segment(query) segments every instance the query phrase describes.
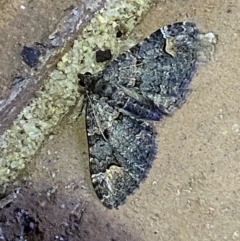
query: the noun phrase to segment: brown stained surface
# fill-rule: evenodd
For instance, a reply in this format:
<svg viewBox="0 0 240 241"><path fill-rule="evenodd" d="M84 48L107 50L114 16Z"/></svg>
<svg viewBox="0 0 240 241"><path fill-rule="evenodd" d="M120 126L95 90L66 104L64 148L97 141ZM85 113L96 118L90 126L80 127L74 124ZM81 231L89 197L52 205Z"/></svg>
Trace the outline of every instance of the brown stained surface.
<svg viewBox="0 0 240 241"><path fill-rule="evenodd" d="M30 46L35 42L43 42L54 29L59 21L67 14L71 11L72 7L79 5L82 2L78 0L60 1L53 0L49 1L42 0L38 1L34 0L23 0L19 1L15 0L4 0L0 2L0 55L0 64L1 68L0 73L0 81L1 85L0 92L0 100L5 98L9 92L9 88L12 82L12 78L20 75L24 77L30 73L30 69L27 65L23 63L20 54L24 45Z"/></svg>
<svg viewBox="0 0 240 241"><path fill-rule="evenodd" d="M29 169L32 174L31 185L27 181L16 200L1 211L0 225L7 240L12 240L14 231L19 225L13 213L16 208L23 208L29 211L29 215L39 222L41 240L54 240L55 235L66 234L66 228L70 226L69 217L70 212L75 213L78 225L78 229L68 235L69 240L128 240L165 241L178 240L182 241L191 240L240 240L240 194L239 190L240 172L239 156L240 152L240 96L239 71L240 61L239 55L240 43L239 39L240 31L240 4L239 0L231 1L215 0L203 1L183 0L179 1L167 0L156 7L147 15L143 23L135 30L146 36L158 28L177 21L190 20L196 22L200 29L206 32L211 30L218 35L218 42L213 60L199 69L192 82L192 91L186 104L172 117L166 118L160 123L156 124L159 145L157 157L147 179L136 193L128 198L127 203L116 210L106 210L99 202L92 189L88 171L87 143L84 125L84 118L73 125L67 125L65 120L56 129L52 139L47 140Z"/></svg>

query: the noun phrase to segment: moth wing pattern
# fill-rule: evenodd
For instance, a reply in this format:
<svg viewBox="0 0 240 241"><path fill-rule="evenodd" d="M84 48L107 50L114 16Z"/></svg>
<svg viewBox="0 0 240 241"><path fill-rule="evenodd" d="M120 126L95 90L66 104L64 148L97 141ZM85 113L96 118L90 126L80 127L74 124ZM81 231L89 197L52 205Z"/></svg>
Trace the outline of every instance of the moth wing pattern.
<svg viewBox="0 0 240 241"><path fill-rule="evenodd" d="M120 84L127 88L130 88L151 100L155 103L163 113L172 115L185 101L186 96L189 91L188 87L196 68L196 63L198 59L198 54L201 42L200 39L200 34L194 23L188 22L181 22L166 26L156 31L146 38L141 42L122 54L109 64L102 72L102 78L111 82Z"/></svg>
<svg viewBox="0 0 240 241"><path fill-rule="evenodd" d="M92 103L87 107L87 124L90 160L90 172L93 185L97 195L105 207L110 208L115 208L124 203L128 195L132 194L146 176L148 171L150 168L156 152L155 135L153 128L148 122L140 121L118 112L108 104L108 99L104 97L100 97L94 94L90 98Z"/></svg>
<svg viewBox="0 0 240 241"><path fill-rule="evenodd" d="M195 72L201 48L201 42L200 33L193 22L182 22L166 26L156 31L141 42L120 55L108 64L104 70L93 76L81 75L84 80L89 97L87 112L87 126L90 161L90 172L94 190L106 208L115 208L124 203L128 195L132 194L146 176L152 164L156 151L155 132L149 120L160 121L163 115L171 115L185 102L189 89L189 85Z"/></svg>

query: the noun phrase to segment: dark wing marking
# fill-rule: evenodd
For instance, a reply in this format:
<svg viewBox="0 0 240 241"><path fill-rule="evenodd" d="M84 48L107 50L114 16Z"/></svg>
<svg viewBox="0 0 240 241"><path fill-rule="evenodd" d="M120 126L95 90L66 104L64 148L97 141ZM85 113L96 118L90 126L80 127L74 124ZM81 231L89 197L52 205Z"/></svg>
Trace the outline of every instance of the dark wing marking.
<svg viewBox="0 0 240 241"><path fill-rule="evenodd" d="M140 183L146 176L150 168L155 155L156 146L155 143L155 135L152 126L145 122L137 120L118 112L108 104L108 99L104 97L99 97L93 94L87 110L87 128L89 145L90 161L90 172L93 185L99 198L107 208L117 208L119 205L124 203L128 195L133 193Z"/></svg>

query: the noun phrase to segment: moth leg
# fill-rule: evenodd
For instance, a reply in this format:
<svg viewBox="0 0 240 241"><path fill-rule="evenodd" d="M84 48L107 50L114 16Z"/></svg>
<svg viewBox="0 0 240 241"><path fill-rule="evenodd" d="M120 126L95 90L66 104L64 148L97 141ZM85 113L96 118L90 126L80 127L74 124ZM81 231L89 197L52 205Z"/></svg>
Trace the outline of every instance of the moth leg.
<svg viewBox="0 0 240 241"><path fill-rule="evenodd" d="M85 109L87 102L86 98L83 94L82 96L80 96L76 104L70 113L68 117L68 119L69 123L73 123L77 121L78 121L78 120L82 114L85 114Z"/></svg>

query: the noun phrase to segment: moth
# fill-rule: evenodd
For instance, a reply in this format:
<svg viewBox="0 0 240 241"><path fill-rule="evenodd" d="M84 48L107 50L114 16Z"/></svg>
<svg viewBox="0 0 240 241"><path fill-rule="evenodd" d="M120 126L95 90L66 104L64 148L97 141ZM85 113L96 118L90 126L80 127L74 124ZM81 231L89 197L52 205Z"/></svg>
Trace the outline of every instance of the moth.
<svg viewBox="0 0 240 241"><path fill-rule="evenodd" d="M86 120L90 159L89 166L92 183L97 195L105 207L110 209L115 208L124 203L128 195L132 194L146 177L155 157L157 147L155 139L156 135L153 124L154 121L159 121L166 115L172 115L186 101L186 97L189 92L189 85L196 70L199 54L202 47L202 36L194 23L190 22L178 22L159 29L136 45L120 55L106 66L104 70L95 75L79 74L80 82L84 84L88 97Z"/></svg>

